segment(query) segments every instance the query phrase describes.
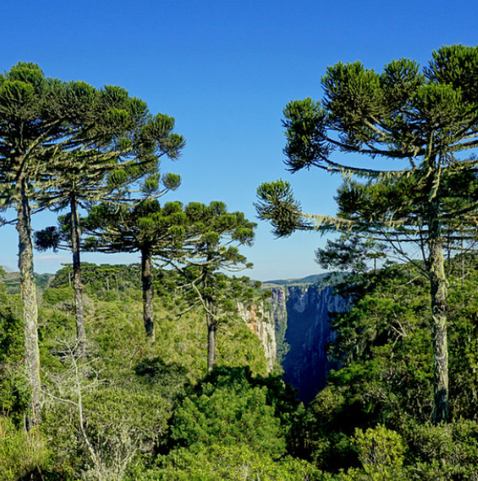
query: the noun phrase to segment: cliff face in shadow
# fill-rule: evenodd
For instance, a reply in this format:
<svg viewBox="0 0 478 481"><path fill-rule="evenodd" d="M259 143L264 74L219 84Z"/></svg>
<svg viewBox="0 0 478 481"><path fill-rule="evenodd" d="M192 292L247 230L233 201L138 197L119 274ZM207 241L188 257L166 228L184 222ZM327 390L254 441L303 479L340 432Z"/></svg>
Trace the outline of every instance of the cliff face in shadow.
<svg viewBox="0 0 478 481"><path fill-rule="evenodd" d="M271 291L271 297L268 302L248 307L238 302L238 311L243 320L262 343L267 362L268 372L272 371L276 363L280 364L284 371L284 379L298 389L300 399L306 403L312 401L320 390L324 389L327 374L334 366L327 358L325 350L328 343L334 341L335 333L331 331L329 319L332 313L344 312L348 307L349 302L334 293L333 288L320 276L311 276L313 284L300 283L290 284L285 281L276 281L276 285L270 284L266 287Z"/></svg>
<svg viewBox="0 0 478 481"><path fill-rule="evenodd" d="M306 403L310 402L325 385L326 375L332 366L325 353L326 344L334 340L334 334L330 328L329 317L330 313L346 311L347 301L335 294L331 286L316 285L297 285L273 287L271 304L276 328L276 334L278 359L284 370L284 378L299 390L299 397Z"/></svg>

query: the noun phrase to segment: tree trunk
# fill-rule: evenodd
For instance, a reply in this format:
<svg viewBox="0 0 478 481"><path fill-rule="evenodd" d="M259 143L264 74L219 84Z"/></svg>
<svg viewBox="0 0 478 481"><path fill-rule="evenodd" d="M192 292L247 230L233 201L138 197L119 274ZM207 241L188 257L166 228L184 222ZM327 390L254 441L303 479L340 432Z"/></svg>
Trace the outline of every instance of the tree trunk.
<svg viewBox="0 0 478 481"><path fill-rule="evenodd" d="M429 254L428 265L430 276L432 321L433 335L433 365L434 387L434 401L433 420L435 424L448 421L448 392L449 388L448 371L447 321L447 291L448 285L445 273L442 241L438 216L439 203L435 199L430 207L430 219Z"/></svg>
<svg viewBox="0 0 478 481"><path fill-rule="evenodd" d="M214 315L214 302L210 295L206 293L210 285L212 271L209 264L212 262L212 256L209 244L206 247L208 253L207 256L207 263L203 266L202 273L202 283L204 290L204 295L203 299L205 310L207 329L207 368L208 372L212 371L214 367L216 359L217 341L217 324Z"/></svg>
<svg viewBox="0 0 478 481"><path fill-rule="evenodd" d="M211 302L207 302L207 307L210 312L206 312L206 317L208 333L207 344L207 366L208 372L212 371L214 367L216 359L217 341L217 326L213 319L212 311L211 310L213 307Z"/></svg>
<svg viewBox="0 0 478 481"><path fill-rule="evenodd" d="M144 246L141 252L142 270L143 305L143 317L146 334L149 339L154 340L155 335L154 328L154 319L153 296L152 267L151 269L151 252L148 246Z"/></svg>
<svg viewBox="0 0 478 481"><path fill-rule="evenodd" d="M30 412L28 416L28 428L32 427L41 423L41 394L40 361L38 341L38 314L36 296L36 288L34 280L33 253L31 223L31 212L28 195L28 185L24 179L20 179L17 184L17 191L20 197L17 207L17 223L16 227L19 237L19 259L20 283L23 306L23 311L25 346L25 368L27 377L31 390Z"/></svg>
<svg viewBox="0 0 478 481"><path fill-rule="evenodd" d="M85 327L83 301L82 295L83 287L81 280L80 247L80 230L78 208L76 197L73 195L71 199L71 218L72 230L71 235L73 266L74 288L75 311L78 349L78 355L80 358L84 357L85 353L86 338Z"/></svg>

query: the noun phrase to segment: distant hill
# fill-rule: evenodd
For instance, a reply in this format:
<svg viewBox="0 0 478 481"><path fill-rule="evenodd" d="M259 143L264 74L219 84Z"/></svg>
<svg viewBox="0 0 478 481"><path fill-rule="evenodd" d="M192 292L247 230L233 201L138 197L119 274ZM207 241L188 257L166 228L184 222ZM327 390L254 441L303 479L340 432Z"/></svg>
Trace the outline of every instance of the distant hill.
<svg viewBox="0 0 478 481"><path fill-rule="evenodd" d="M263 282L262 287L275 286L283 286L302 285L315 284L320 282L324 280L331 274L329 273L323 273L321 274L316 274L307 276L303 278L292 279L272 280L267 281Z"/></svg>
<svg viewBox="0 0 478 481"><path fill-rule="evenodd" d="M20 273L15 271L7 271L3 280L4 284L6 285L7 293L10 294L16 294L20 293ZM54 276L54 274L47 273L39 274L36 273L34 274L36 286L41 290L45 290L48 286L51 280Z"/></svg>

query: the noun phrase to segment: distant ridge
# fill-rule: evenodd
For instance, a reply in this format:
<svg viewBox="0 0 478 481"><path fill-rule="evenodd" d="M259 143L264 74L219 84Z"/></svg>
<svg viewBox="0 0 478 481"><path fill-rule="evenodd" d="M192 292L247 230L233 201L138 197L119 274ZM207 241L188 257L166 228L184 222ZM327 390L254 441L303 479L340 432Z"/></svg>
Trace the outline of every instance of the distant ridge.
<svg viewBox="0 0 478 481"><path fill-rule="evenodd" d="M8 270L4 268L6 272L5 276L0 280L6 285L7 293L10 294L20 294L20 274L18 271ZM34 273L35 282L38 288L43 291L47 288L51 280L54 276L54 274L46 273L40 274Z"/></svg>
<svg viewBox="0 0 478 481"><path fill-rule="evenodd" d="M315 284L323 280L331 274L328 273L324 273L320 274L315 274L307 276L303 278L289 279L269 280L262 283L264 288L268 285L284 286L299 285L311 284Z"/></svg>

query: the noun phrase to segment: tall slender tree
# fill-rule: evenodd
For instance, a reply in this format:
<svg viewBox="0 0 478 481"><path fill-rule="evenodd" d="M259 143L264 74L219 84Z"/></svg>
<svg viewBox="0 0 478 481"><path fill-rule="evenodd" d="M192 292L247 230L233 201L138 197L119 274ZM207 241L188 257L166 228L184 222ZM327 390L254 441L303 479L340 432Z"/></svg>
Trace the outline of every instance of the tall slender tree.
<svg viewBox="0 0 478 481"><path fill-rule="evenodd" d="M177 188L181 182L178 176L167 175L161 180L158 172L160 159L164 154L173 159L178 158L181 148L185 145L182 137L172 132L174 128L174 119L163 114L152 117L144 103L137 99L130 99L123 89L107 87L106 92L114 95L136 121L128 125L128 129L113 136L105 132L106 138L102 139L105 144L101 149L98 145L88 151L73 152L71 162L62 164L58 179L48 189L42 203L57 211L69 207L70 212L68 218L64 218L60 229L54 237L51 228L36 233L36 245L40 250L58 246L57 242L66 237L72 252L75 302L75 314L79 356L84 355L86 338L82 297L81 268L80 257L81 229L79 207L86 209L94 202L100 200L114 202L122 202L130 196L131 192L127 187L142 177L147 176L142 188L147 195L159 196Z"/></svg>
<svg viewBox="0 0 478 481"><path fill-rule="evenodd" d="M166 203L162 208L157 199L146 199L131 207L106 203L100 204L92 208L88 216L83 222L85 231L89 236L85 241L84 246L86 250L108 253L129 252L139 252L141 256L141 274L143 294L143 315L144 325L147 337L154 341L155 334L154 323L152 261L153 256L169 259L181 248L185 232L185 215L179 202ZM170 175L171 181L178 180L177 176Z"/></svg>
<svg viewBox="0 0 478 481"><path fill-rule="evenodd" d="M256 224L247 220L242 212L227 213L226 205L222 202L214 201L208 205L192 202L185 207L184 211L187 217L187 229L186 240L183 246L181 257L176 256L173 263L184 275L204 310L207 329L207 341L208 353L207 362L208 372L212 371L216 361L217 343L217 332L218 326L225 314L237 310L237 306L231 301L230 293L235 291L234 296L238 301L250 286L245 286L243 281L236 279L232 281L218 274L222 271L237 272L252 266L239 251L238 247L242 245L252 245Z"/></svg>
<svg viewBox="0 0 478 481"><path fill-rule="evenodd" d="M82 111L77 109L79 103L72 100L73 92L81 91L83 84L74 82L66 83L46 77L37 65L30 63L19 63L0 77L0 199L3 207L13 207L16 212L16 226L19 238L19 265L23 310L25 341L25 363L26 373L31 389L31 408L28 418L28 423L30 427L41 421L41 388L37 325L37 309L35 287L33 277L33 260L31 216L40 192L54 178L57 163L59 159L58 153L65 149L72 149L76 146L75 135L78 131L78 127L84 120Z"/></svg>
<svg viewBox="0 0 478 481"><path fill-rule="evenodd" d="M472 236L478 213L476 183L477 159L472 155L457 155L478 147L478 88L475 80L478 67L478 48L458 45L441 48L433 53L432 59L422 72L416 62L406 59L395 60L385 66L382 73L367 69L359 62L348 64L339 63L329 68L321 81L325 93L323 102L315 102L310 99L290 102L284 110L287 144L284 151L287 157L286 163L292 172L313 166L349 177L338 194L339 213L336 218L301 213L300 204L295 200L289 183L282 181L259 186L257 209L262 219L271 221L278 236L287 235L297 229L307 229L353 231L388 241L405 255L407 250L400 247L400 242L418 242L425 256L424 271L429 280L430 288L434 360L434 401L433 420L437 423L448 419L447 280L444 267L443 247L447 237L458 241ZM359 162L360 155L395 162L373 170ZM334 157L334 151L357 154L353 163L346 163ZM398 164L399 170L391 170Z"/></svg>
<svg viewBox="0 0 478 481"><path fill-rule="evenodd" d="M131 99L125 102L124 90L113 87L106 87L102 90L95 89L84 82L66 82L46 77L38 65L30 63L19 63L0 77L0 199L2 208L13 207L16 211L16 225L19 237L19 263L24 316L25 344L25 366L32 393L29 425L36 425L41 419L41 390L37 324L37 310L35 290L33 279L33 257L31 219L32 212L42 207L39 202L44 200L64 178L62 174L78 167L84 159L91 158L92 153L107 152L103 162L117 163L120 155L136 156L142 148L147 154L150 144L158 141L156 127L164 120L155 118L138 129L135 107L139 103ZM180 136L173 135L167 142L182 143Z"/></svg>
<svg viewBox="0 0 478 481"><path fill-rule="evenodd" d="M218 275L220 269L235 272L251 266L238 250L238 245L251 245L253 240L255 224L247 220L241 212L228 213L225 204L221 202L213 202L209 205L193 202L184 207L178 202L166 203L162 208L157 200L148 199L131 208L102 204L93 208L90 214L84 221L85 231L91 235L85 242L85 249L109 253L124 252L141 252L143 296L143 317L147 337L154 338L153 286L152 277L152 258L159 259L165 263L175 266L182 274L194 297L204 310L207 324L208 354L208 371L212 370L215 362L217 342L217 327L225 312L236 310L236 306L231 307L231 300L227 298L226 293L234 292L237 297L246 297L249 286L244 287L244 282L238 279L233 282L227 282L224 276Z"/></svg>

